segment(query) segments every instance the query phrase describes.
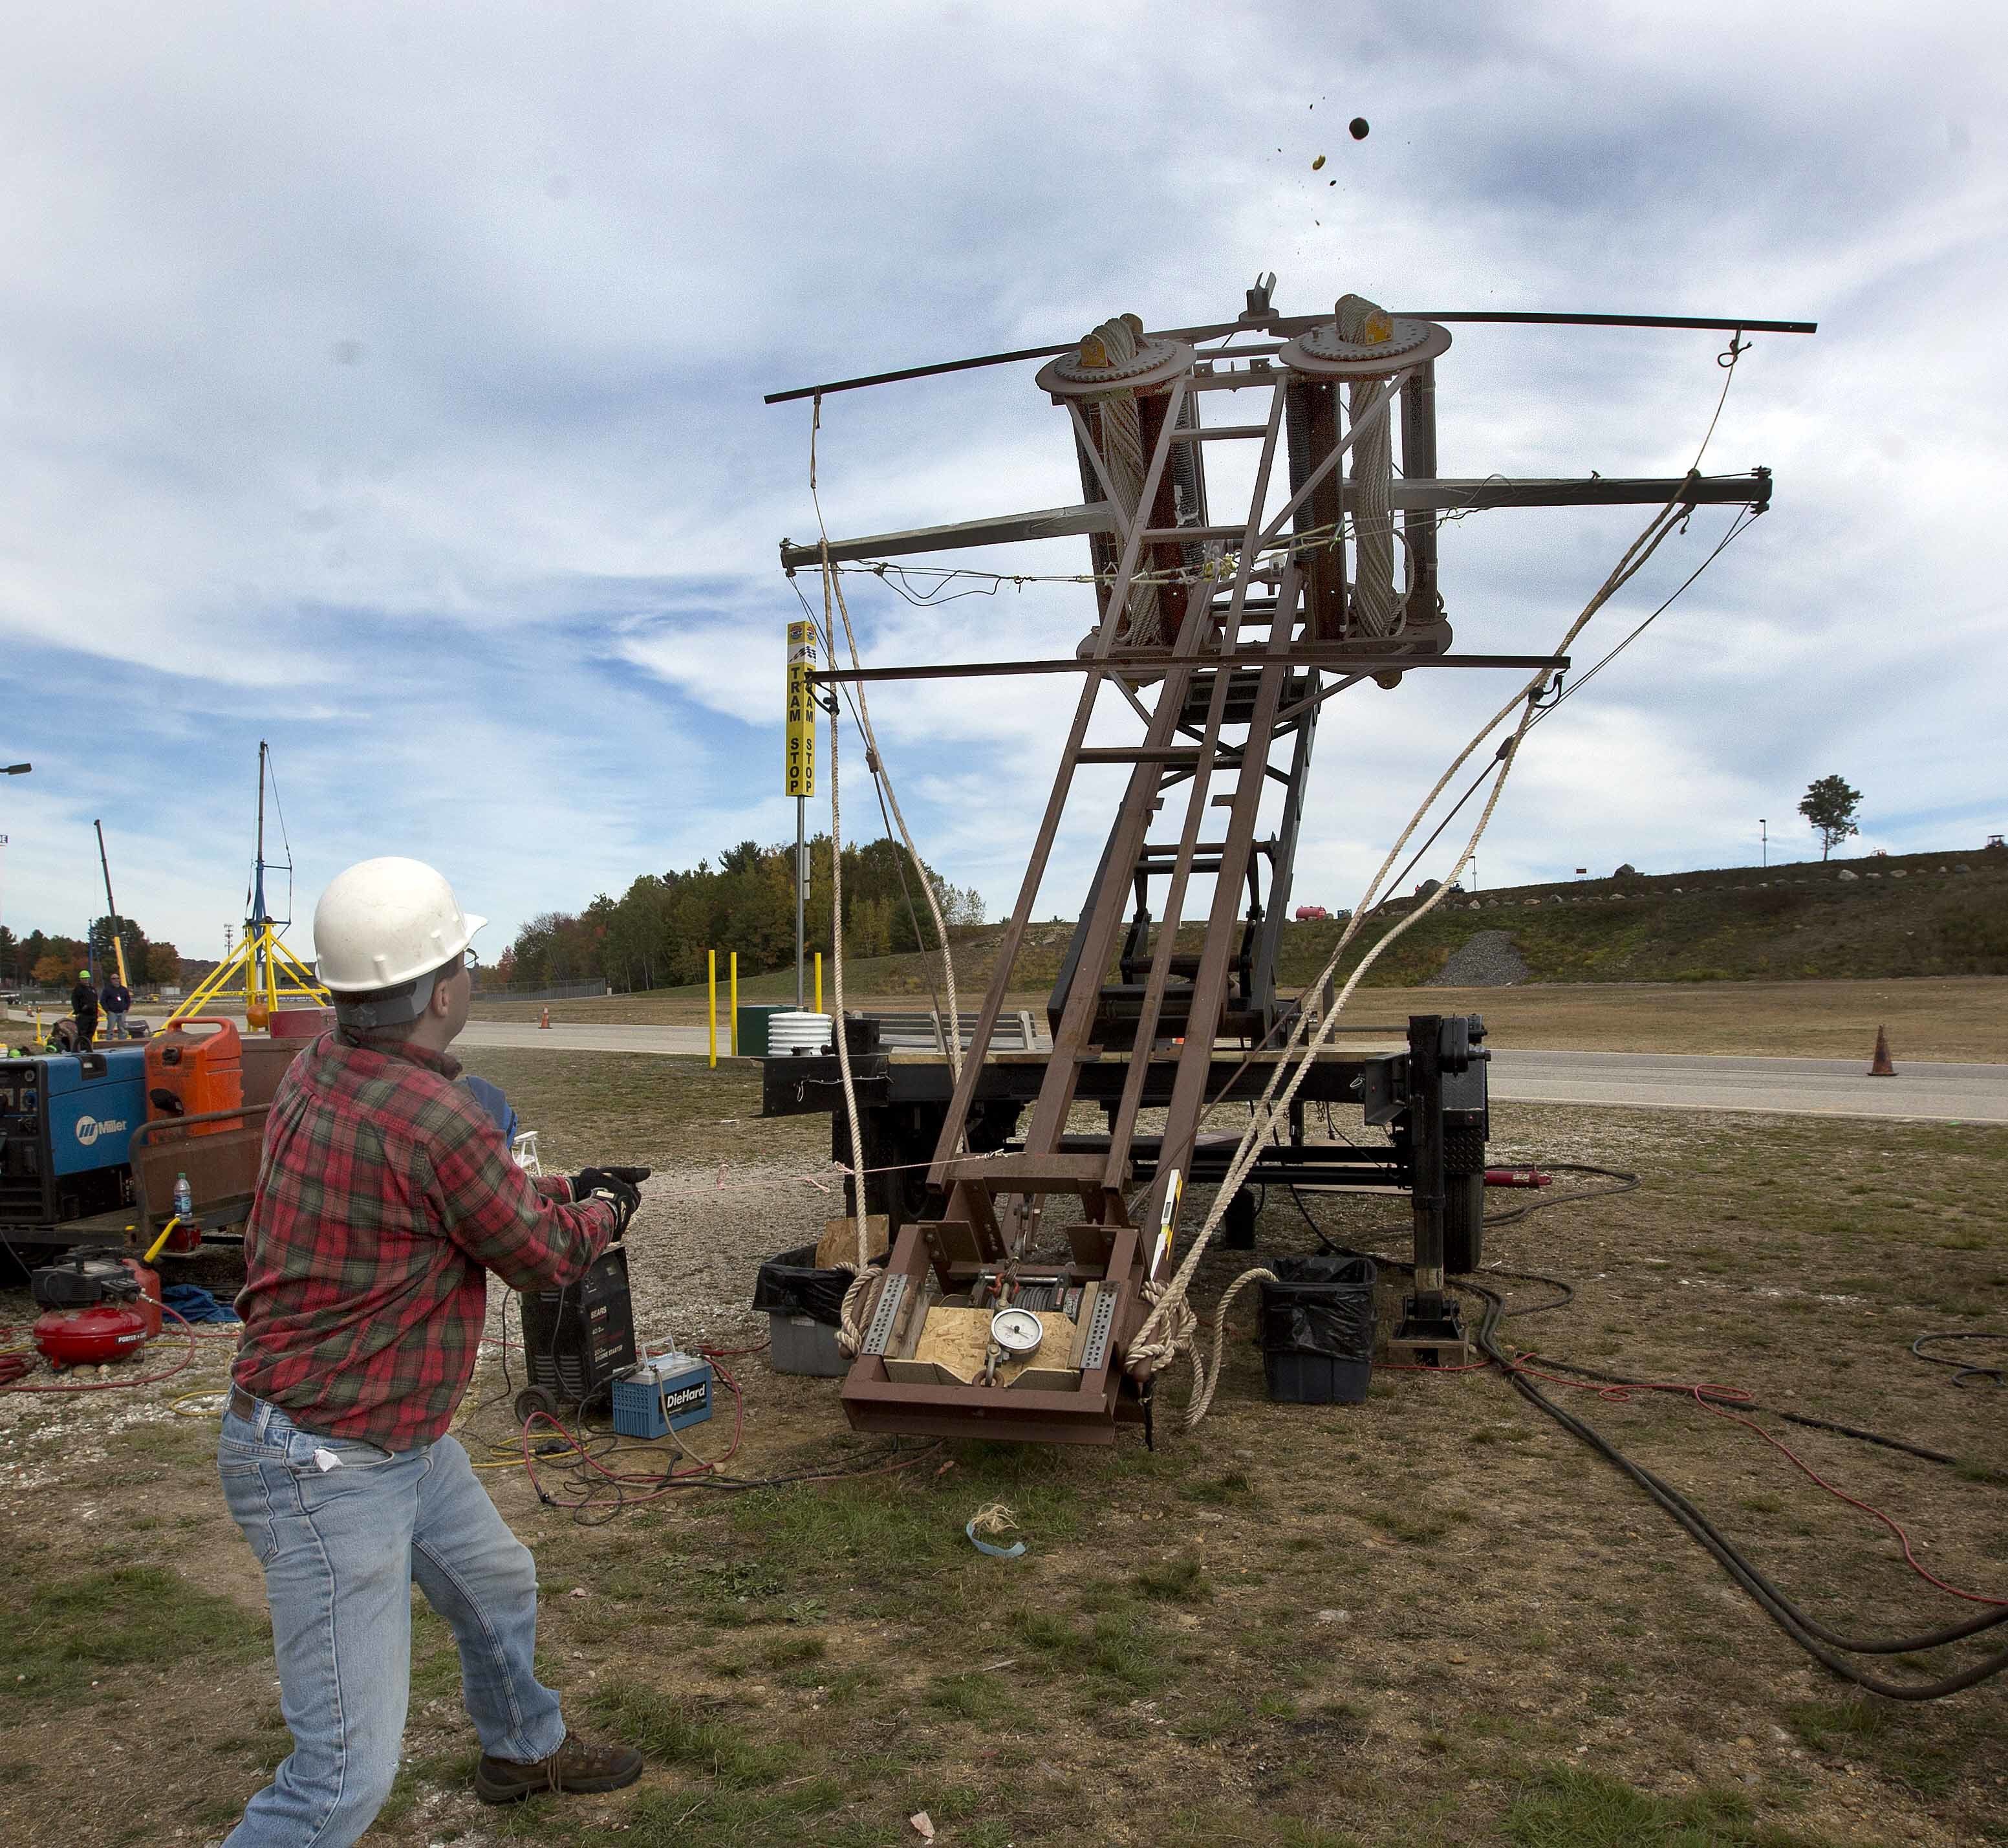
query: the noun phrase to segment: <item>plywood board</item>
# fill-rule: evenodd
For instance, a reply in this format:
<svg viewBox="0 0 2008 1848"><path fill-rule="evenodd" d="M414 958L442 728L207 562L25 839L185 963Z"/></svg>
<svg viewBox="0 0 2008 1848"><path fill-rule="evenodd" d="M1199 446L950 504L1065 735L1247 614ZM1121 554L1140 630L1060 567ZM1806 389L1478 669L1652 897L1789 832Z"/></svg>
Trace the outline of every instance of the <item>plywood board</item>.
<svg viewBox="0 0 2008 1848"><path fill-rule="evenodd" d="M972 1383L981 1373L990 1344L991 1310L932 1305L912 1356L916 1361L932 1361L963 1383ZM1028 1368L1041 1363L1050 1370L1055 1355L1064 1355L1071 1346L1075 1326L1065 1315L1055 1311L1037 1312L1045 1333L1041 1348L1031 1356L1008 1358L999 1365L995 1378L1007 1386ZM1069 1373L1070 1382L1078 1375Z"/></svg>
<svg viewBox="0 0 2008 1848"><path fill-rule="evenodd" d="M815 1264L818 1269L840 1268L855 1271L857 1262L857 1235L855 1221L850 1217L828 1220L816 1248ZM868 1215L865 1223L868 1257L875 1259L885 1255L889 1247L889 1220L885 1215Z"/></svg>

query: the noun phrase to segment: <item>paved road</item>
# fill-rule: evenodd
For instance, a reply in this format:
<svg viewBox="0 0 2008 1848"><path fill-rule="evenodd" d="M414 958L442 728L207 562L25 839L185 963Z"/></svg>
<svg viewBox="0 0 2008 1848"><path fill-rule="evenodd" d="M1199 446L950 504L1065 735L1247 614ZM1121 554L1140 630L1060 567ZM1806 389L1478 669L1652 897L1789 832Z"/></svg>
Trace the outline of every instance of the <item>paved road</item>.
<svg viewBox="0 0 2008 1848"><path fill-rule="evenodd" d="M1497 1050L1491 1064L1491 1095L1499 1101L1609 1104L2008 1124L2008 1064L1904 1063L1896 1078L1869 1078L1862 1062L1809 1059Z"/></svg>
<svg viewBox="0 0 2008 1848"><path fill-rule="evenodd" d="M458 1043L465 1046L550 1050L702 1054L707 1051L708 1037L705 1027L555 1023L549 1028L539 1028L534 1022L472 1020L463 1029ZM727 1051L727 1036L720 1032L720 1054Z"/></svg>
<svg viewBox="0 0 2008 1848"><path fill-rule="evenodd" d="M1805 1059L1514 1050L1495 1050L1490 1074L1492 1096L1499 1101L1617 1105L2008 1124L2008 1064L1904 1064L1895 1079L1870 1079L1860 1062ZM461 1036L468 1046L651 1053L702 1053L707 1048L704 1028L666 1026L557 1025L543 1030L529 1023L474 1021Z"/></svg>

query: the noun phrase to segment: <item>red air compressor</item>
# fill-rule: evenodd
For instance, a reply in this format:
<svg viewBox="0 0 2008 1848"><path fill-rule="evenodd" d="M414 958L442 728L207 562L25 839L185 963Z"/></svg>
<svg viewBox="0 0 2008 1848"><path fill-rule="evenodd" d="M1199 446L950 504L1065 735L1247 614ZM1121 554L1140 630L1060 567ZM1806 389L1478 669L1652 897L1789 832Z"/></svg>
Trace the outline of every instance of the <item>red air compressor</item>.
<svg viewBox="0 0 2008 1848"><path fill-rule="evenodd" d="M33 1300L46 1312L33 1324L33 1339L53 1368L96 1365L131 1355L160 1333L162 1322L160 1280L155 1271L115 1248L80 1248L62 1263L37 1269L30 1279Z"/></svg>

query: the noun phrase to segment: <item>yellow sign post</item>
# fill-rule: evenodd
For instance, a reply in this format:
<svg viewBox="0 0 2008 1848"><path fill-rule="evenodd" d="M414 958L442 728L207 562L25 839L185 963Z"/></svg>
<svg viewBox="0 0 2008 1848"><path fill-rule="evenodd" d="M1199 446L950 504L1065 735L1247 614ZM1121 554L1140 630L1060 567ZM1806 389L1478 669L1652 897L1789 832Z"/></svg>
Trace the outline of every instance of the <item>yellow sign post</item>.
<svg viewBox="0 0 2008 1848"><path fill-rule="evenodd" d="M814 625L805 620L788 624L787 668L785 787L786 794L801 801L815 794L815 697L808 677L817 664L817 643Z"/></svg>
<svg viewBox="0 0 2008 1848"><path fill-rule="evenodd" d="M786 793L795 798L797 809L797 837L795 870L797 891L797 1010L803 1008L806 894L810 879L805 834L805 801L815 794L816 696L809 676L817 662L817 633L813 622L797 620L788 624L786 694L786 746L784 770Z"/></svg>

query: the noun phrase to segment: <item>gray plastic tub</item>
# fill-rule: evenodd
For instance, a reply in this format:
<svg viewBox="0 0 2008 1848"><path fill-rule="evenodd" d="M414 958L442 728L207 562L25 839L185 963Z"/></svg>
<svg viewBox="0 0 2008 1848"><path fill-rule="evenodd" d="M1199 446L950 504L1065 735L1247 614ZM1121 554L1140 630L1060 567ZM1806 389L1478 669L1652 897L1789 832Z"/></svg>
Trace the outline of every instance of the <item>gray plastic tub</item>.
<svg viewBox="0 0 2008 1848"><path fill-rule="evenodd" d="M838 1348L838 1329L807 1315L770 1312L770 1365L777 1373L832 1378L840 1377L848 1372L850 1364Z"/></svg>

